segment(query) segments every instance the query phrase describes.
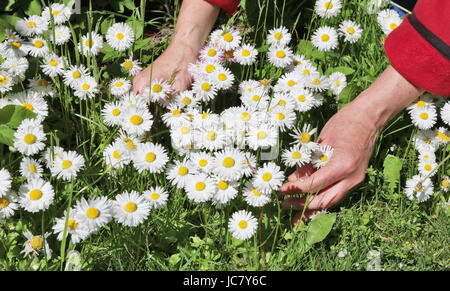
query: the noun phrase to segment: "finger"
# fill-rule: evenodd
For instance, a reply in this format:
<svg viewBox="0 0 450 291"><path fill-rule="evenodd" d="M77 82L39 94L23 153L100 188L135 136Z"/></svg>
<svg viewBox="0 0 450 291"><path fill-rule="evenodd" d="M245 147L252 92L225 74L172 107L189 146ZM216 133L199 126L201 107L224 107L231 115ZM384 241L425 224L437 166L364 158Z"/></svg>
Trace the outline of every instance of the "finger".
<svg viewBox="0 0 450 291"><path fill-rule="evenodd" d="M291 182L299 180L306 176L310 176L314 171L314 169L312 165L310 164L308 164L301 167L300 167L288 177L288 181Z"/></svg>
<svg viewBox="0 0 450 291"><path fill-rule="evenodd" d="M329 164L324 167L311 174L310 176L304 176L303 180L289 181L281 186L278 192L283 195L288 195L302 193L306 193L310 192L315 193L333 184L341 179L345 174L342 170L332 164Z"/></svg>
<svg viewBox="0 0 450 291"><path fill-rule="evenodd" d="M315 212L316 211L305 211L304 213L302 212L297 213L293 218L292 221L294 225L297 225L299 223L300 219L304 222L307 222L310 218Z"/></svg>
<svg viewBox="0 0 450 291"><path fill-rule="evenodd" d="M320 199L321 194L335 185L331 185L323 190L323 192L315 195L306 195L302 197L290 197L285 199L282 203L282 208L285 210L292 209L302 211L306 204L310 205L313 200L316 199Z"/></svg>

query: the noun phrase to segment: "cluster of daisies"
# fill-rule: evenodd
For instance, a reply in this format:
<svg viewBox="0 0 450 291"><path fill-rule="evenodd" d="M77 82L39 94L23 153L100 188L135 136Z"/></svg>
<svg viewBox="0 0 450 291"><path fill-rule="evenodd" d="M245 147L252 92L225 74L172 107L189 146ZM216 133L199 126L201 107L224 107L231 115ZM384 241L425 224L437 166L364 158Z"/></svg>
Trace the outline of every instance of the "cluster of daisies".
<svg viewBox="0 0 450 291"><path fill-rule="evenodd" d="M363 33L363 30L359 24L351 20L345 20L340 23L338 28L326 25L318 28L314 31L311 40L312 44L320 51L327 52L336 49L339 44L339 37L342 37L344 41L353 44L357 42L361 37ZM318 0L315 4L315 12L320 18L330 19L334 18L340 14L342 7L341 0Z"/></svg>
<svg viewBox="0 0 450 291"><path fill-rule="evenodd" d="M433 181L430 179L438 173L438 161L436 159L436 153L441 147L449 144L450 140L450 131L444 126L440 126L439 118L446 126L450 126L450 101L446 101L444 97L433 95L425 92L419 99L407 107L410 116L413 124L418 130L413 140L415 148L418 153L418 174L407 180L406 183L405 193L410 200L416 199L419 203L428 200L434 193ZM440 182L440 189L446 192L450 189L449 184L450 180L448 176L444 176Z"/></svg>
<svg viewBox="0 0 450 291"><path fill-rule="evenodd" d="M403 19L396 11L392 9L386 8L387 9L383 9L377 13L377 21L383 33L382 40L383 44L389 34L394 30L402 23Z"/></svg>

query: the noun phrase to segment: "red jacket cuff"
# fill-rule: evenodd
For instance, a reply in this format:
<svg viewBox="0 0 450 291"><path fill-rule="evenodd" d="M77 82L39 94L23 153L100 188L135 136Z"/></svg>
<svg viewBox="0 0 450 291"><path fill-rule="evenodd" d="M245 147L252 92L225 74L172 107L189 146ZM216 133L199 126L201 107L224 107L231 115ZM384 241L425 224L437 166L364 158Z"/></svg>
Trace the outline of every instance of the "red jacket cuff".
<svg viewBox="0 0 450 291"><path fill-rule="evenodd" d="M386 54L390 61L392 66L405 78L414 85L430 93L446 97L450 96L450 61L443 56L414 29L406 17L403 22L399 27L389 34L384 45Z"/></svg>
<svg viewBox="0 0 450 291"><path fill-rule="evenodd" d="M204 0L206 1L221 8L222 9L227 13L229 14L233 14L237 9L239 5L240 1L241 0Z"/></svg>

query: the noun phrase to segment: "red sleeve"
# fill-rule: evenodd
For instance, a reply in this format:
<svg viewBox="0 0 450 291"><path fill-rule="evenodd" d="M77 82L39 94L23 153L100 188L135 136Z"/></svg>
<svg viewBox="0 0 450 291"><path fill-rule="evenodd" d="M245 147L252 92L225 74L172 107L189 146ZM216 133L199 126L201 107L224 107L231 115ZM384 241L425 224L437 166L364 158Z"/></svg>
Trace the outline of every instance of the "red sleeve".
<svg viewBox="0 0 450 291"><path fill-rule="evenodd" d="M434 0L419 0L414 9L413 13L404 19L401 25L388 36L385 42L385 52L390 61L392 66L404 77L410 82L416 86L424 90L433 94L450 97L450 1Z"/></svg>
<svg viewBox="0 0 450 291"><path fill-rule="evenodd" d="M240 0L204 0L206 1L221 8L222 9L227 13L230 14L234 14L232 13L236 12L238 5L239 7Z"/></svg>

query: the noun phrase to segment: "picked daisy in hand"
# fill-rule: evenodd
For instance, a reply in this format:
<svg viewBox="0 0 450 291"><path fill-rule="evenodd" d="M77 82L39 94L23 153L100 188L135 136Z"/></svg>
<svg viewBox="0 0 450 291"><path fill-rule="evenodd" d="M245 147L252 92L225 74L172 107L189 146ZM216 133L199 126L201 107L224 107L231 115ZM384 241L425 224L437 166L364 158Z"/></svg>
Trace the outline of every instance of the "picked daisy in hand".
<svg viewBox="0 0 450 291"><path fill-rule="evenodd" d="M109 27L106 36L106 40L109 45L114 49L120 51L126 50L126 49L130 48L134 41L134 33L132 28L128 24L121 22L116 23Z"/></svg>
<svg viewBox="0 0 450 291"><path fill-rule="evenodd" d="M54 197L54 191L52 186L50 183L39 178L30 180L28 183L22 185L19 190L19 202L22 208L29 212L33 213L48 209L49 206L53 203Z"/></svg>
<svg viewBox="0 0 450 291"><path fill-rule="evenodd" d="M318 169L323 167L328 163L331 158L333 153L333 149L331 146L327 145L322 145L312 153L311 161L314 167Z"/></svg>
<svg viewBox="0 0 450 291"><path fill-rule="evenodd" d="M282 155L282 160L285 165L289 167L302 166L310 162L311 160L311 151L305 147L303 146L294 145L291 148L283 150Z"/></svg>
<svg viewBox="0 0 450 291"><path fill-rule="evenodd" d="M233 214L229 221L228 228L232 235L234 237L241 240L245 240L251 238L256 232L258 225L257 219L249 212L241 210L234 213Z"/></svg>
<svg viewBox="0 0 450 291"><path fill-rule="evenodd" d="M140 224L147 218L150 212L150 205L143 195L141 195L135 191L127 192L126 190L124 193L117 195L114 201L112 201L112 207L115 219L121 224L132 227L138 226Z"/></svg>

